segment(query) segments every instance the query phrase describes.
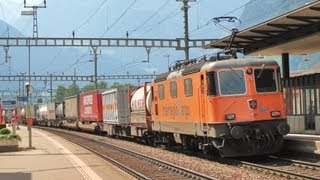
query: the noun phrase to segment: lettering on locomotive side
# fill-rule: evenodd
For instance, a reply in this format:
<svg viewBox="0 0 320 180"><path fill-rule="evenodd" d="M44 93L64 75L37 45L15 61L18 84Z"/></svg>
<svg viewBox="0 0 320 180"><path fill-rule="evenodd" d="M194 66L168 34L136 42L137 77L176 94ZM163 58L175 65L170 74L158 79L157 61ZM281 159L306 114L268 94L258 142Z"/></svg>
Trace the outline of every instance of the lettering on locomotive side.
<svg viewBox="0 0 320 180"><path fill-rule="evenodd" d="M188 105L184 105L180 107L176 106L164 106L163 108L163 112L165 116L190 116L190 107Z"/></svg>
<svg viewBox="0 0 320 180"><path fill-rule="evenodd" d="M88 96L84 96L83 99L83 105L92 105L93 103L93 95L86 95Z"/></svg>
<svg viewBox="0 0 320 180"><path fill-rule="evenodd" d="M87 115L91 115L92 113L92 107L84 107L84 114Z"/></svg>

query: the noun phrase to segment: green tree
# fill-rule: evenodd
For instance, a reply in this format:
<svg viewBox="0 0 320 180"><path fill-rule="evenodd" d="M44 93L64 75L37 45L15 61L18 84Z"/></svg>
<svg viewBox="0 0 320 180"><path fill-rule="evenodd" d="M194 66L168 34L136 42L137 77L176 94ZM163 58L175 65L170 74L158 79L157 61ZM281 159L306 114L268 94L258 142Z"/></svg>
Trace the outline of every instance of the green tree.
<svg viewBox="0 0 320 180"><path fill-rule="evenodd" d="M127 87L132 85L130 84L122 84L118 82L116 82L112 84L110 88L114 88Z"/></svg>
<svg viewBox="0 0 320 180"><path fill-rule="evenodd" d="M66 92L66 88L64 86L60 85L58 87L57 85L56 93L56 97L54 101L59 102L63 101L65 97Z"/></svg>
<svg viewBox="0 0 320 180"><path fill-rule="evenodd" d="M107 83L103 81L101 81L97 83L97 89L107 89L108 87ZM95 88L95 84L93 83L91 83L87 85L82 88L83 92L84 91L94 90Z"/></svg>
<svg viewBox="0 0 320 180"><path fill-rule="evenodd" d="M68 86L67 89L66 94L65 92L65 97L67 97L77 95L80 93L80 89L79 86L76 85L76 84L72 84Z"/></svg>

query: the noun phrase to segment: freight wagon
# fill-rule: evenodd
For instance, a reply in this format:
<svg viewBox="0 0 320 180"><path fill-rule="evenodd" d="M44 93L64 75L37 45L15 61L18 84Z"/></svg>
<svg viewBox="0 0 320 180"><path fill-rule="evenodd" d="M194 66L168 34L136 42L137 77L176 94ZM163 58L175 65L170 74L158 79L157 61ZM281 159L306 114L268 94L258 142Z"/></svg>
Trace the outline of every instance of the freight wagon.
<svg viewBox="0 0 320 180"><path fill-rule="evenodd" d="M77 94L76 96L72 96L68 97L64 100L65 112L65 117L63 120L63 126L69 129L78 129L78 125L79 111L79 97Z"/></svg>
<svg viewBox="0 0 320 180"><path fill-rule="evenodd" d="M107 90L102 93L102 101L103 123L103 131L107 132L108 135L130 136L130 126L129 107L128 92L128 88L114 88L116 89L111 89Z"/></svg>
<svg viewBox="0 0 320 180"><path fill-rule="evenodd" d="M101 94L102 90L94 90L92 91L84 92L80 94L79 99L79 116L78 127L86 131L90 131L99 133L103 130L102 109L102 103Z"/></svg>
<svg viewBox="0 0 320 180"><path fill-rule="evenodd" d="M45 126L49 125L47 124L48 116L48 105L46 104L41 104L39 105L38 114L38 118L36 120L36 124L44 126Z"/></svg>

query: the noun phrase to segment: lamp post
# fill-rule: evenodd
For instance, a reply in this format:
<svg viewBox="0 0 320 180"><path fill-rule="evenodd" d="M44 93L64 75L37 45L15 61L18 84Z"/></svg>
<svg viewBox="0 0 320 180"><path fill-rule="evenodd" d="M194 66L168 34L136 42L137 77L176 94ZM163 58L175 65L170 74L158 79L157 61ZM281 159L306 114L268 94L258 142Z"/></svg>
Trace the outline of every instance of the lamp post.
<svg viewBox="0 0 320 180"><path fill-rule="evenodd" d="M27 110L26 115L28 124L29 138L29 148L32 148L32 130L31 126L32 124L32 120L30 110L30 97L29 99L31 92L32 94L32 88L29 82L28 81L25 85L26 92L28 100L27 103Z"/></svg>

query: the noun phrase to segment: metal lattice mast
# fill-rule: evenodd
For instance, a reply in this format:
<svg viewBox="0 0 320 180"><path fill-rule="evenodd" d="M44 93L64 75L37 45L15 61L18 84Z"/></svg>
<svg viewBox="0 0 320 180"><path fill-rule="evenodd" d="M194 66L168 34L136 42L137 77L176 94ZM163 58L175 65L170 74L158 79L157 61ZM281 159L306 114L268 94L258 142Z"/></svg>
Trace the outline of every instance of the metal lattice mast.
<svg viewBox="0 0 320 180"><path fill-rule="evenodd" d="M37 9L40 8L46 8L46 0L44 0L43 4L45 5L39 6L27 6L26 4L26 0L24 0L24 8L32 8L32 11L23 11L22 10L21 15L32 15L33 17L33 38L38 38L38 24Z"/></svg>
<svg viewBox="0 0 320 180"><path fill-rule="evenodd" d="M188 2L194 2L197 0L178 0L176 1L183 2L183 7L180 9L184 11L184 26L185 34L184 32L185 36L184 38L185 46L184 50L185 52L185 59L188 60L189 60L189 33L188 16L188 10L190 7L188 4Z"/></svg>

